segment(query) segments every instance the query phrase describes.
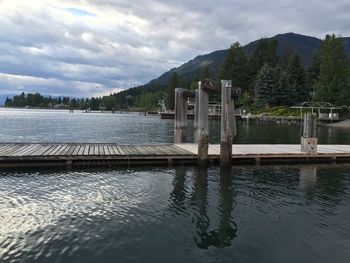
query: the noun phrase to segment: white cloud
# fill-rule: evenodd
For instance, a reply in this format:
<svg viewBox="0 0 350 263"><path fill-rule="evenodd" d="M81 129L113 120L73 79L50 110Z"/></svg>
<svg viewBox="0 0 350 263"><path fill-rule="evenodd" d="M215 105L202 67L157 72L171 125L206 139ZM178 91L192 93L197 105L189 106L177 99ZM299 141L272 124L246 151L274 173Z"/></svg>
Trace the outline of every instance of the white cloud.
<svg viewBox="0 0 350 263"><path fill-rule="evenodd" d="M348 15L350 8L348 1L340 0L335 2L310 0L306 2L298 0L271 1L255 0L246 1L228 0L211 1L177 0L165 2L158 0L78 0L74 1L62 0L38 0L34 1L14 0L0 0L0 72L4 77L0 78L0 93L17 90L18 85L26 91L38 91L55 94L88 96L98 94L107 93L145 83L175 66L179 65L200 54L229 47L232 42L240 41L243 45L258 38L291 31L321 37L330 32L340 33L344 36L349 35L350 22Z"/></svg>

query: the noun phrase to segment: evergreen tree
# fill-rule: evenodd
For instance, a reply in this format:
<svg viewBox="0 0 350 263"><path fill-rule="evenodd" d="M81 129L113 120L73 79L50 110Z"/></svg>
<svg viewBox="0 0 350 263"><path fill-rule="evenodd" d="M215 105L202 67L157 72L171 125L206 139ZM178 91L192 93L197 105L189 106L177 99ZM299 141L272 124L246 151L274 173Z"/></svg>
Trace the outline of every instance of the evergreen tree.
<svg viewBox="0 0 350 263"><path fill-rule="evenodd" d="M312 55L310 64L307 70L307 84L313 96L315 95L314 92L316 89L315 85L318 79L320 72L320 53L318 52L316 52Z"/></svg>
<svg viewBox="0 0 350 263"><path fill-rule="evenodd" d="M281 68L278 71L276 78L276 85L274 90L273 91L273 104L278 106L283 105L290 105L294 104L293 97L294 96L290 96L291 91L290 90L289 80L289 76L287 72Z"/></svg>
<svg viewBox="0 0 350 263"><path fill-rule="evenodd" d="M249 59L247 68L248 74L248 82L250 92L255 92L255 86L256 86L255 82L257 78L257 75L265 63L274 68L277 64L278 60L277 51L278 43L276 39L271 40L265 39L267 38L263 38L258 41L257 47ZM258 95L254 93L255 97Z"/></svg>
<svg viewBox="0 0 350 263"><path fill-rule="evenodd" d="M307 85L306 73L301 63L299 55L295 51L290 53L288 61L285 69L289 79L289 83L288 94L289 98L293 98L294 99L289 99L289 103L293 104L300 103L304 101L308 101L309 97L310 91Z"/></svg>
<svg viewBox="0 0 350 263"><path fill-rule="evenodd" d="M175 89L178 88L179 81L178 78L178 74L175 72L174 71L170 80L168 90L168 94L167 99L168 109L173 110L174 110L175 102Z"/></svg>
<svg viewBox="0 0 350 263"><path fill-rule="evenodd" d="M265 63L259 72L257 76L255 90L256 88L257 100L257 105L262 106L264 106L268 108L273 102L273 93L275 89L276 83L275 72L273 68L271 67L266 63Z"/></svg>
<svg viewBox="0 0 350 263"><path fill-rule="evenodd" d="M342 40L334 35L326 35L320 47L320 73L316 83L316 99L320 101L325 101L341 105L350 103L349 90L349 63L348 59L345 54L343 45Z"/></svg>
<svg viewBox="0 0 350 263"><path fill-rule="evenodd" d="M232 80L233 84L234 85L242 88L243 91L248 89L248 73L247 68L248 64L248 60L242 48L238 42L236 42L231 46L225 59L222 66L220 76L221 79L225 79Z"/></svg>

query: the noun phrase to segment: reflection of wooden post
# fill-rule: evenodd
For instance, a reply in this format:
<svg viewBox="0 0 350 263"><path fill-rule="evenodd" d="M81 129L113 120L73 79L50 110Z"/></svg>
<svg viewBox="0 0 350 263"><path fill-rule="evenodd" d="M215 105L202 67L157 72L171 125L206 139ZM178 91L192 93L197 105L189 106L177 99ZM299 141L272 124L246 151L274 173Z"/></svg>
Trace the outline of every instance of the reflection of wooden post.
<svg viewBox="0 0 350 263"><path fill-rule="evenodd" d="M185 99L184 98L183 89L179 88L175 88L175 104L174 129L174 142L177 143L182 143L186 142L187 132L187 103Z"/></svg>
<svg viewBox="0 0 350 263"><path fill-rule="evenodd" d="M220 166L226 166L231 165L232 159L232 152L233 130L233 110L231 96L232 82L229 80L221 80L221 125L220 151Z"/></svg>
<svg viewBox="0 0 350 263"><path fill-rule="evenodd" d="M301 138L301 151L307 153L317 153L317 115L308 113L304 115L303 134Z"/></svg>
<svg viewBox="0 0 350 263"><path fill-rule="evenodd" d="M194 116L194 143L198 143L199 139L199 136L198 121L199 108L198 103L198 94L199 92L197 88L195 91L195 99Z"/></svg>
<svg viewBox="0 0 350 263"><path fill-rule="evenodd" d="M198 142L198 164L200 165L204 165L207 163L208 155L209 138L208 125L208 110L209 96L207 92L202 89L202 83L198 82L199 89L198 90L198 135L199 133Z"/></svg>

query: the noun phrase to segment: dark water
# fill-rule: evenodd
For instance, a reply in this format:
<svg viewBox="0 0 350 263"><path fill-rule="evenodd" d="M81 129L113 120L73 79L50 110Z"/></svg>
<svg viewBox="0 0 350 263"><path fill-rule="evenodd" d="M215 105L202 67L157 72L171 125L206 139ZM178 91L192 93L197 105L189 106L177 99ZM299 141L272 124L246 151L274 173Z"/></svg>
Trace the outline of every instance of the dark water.
<svg viewBox="0 0 350 263"><path fill-rule="evenodd" d="M217 167L202 169L195 167L151 168L69 171L0 171L0 262L254 262L349 262L350 254L350 165L335 165L301 166L241 166L223 170ZM172 121L161 121L157 118L134 115L90 114L43 111L18 111L12 112L0 110L0 141L77 141L135 143L172 142ZM261 124L239 125L238 142L245 143L298 143L300 127L291 125ZM322 143L350 143L347 129L331 129L323 127L320 131ZM211 123L212 142L217 140L218 123Z"/></svg>
<svg viewBox="0 0 350 263"><path fill-rule="evenodd" d="M157 116L141 116L137 113L129 114L117 114L85 113L78 111L70 115L68 111L50 110L9 110L0 108L0 142L107 142L124 144L151 143L169 143L173 142L173 120L162 120ZM245 122L238 122L238 135L234 143L256 143L260 144L273 143L300 143L301 130L301 126L295 125L268 123L251 121L248 126ZM332 128L324 126L319 128L319 142L327 144L350 144L350 133L348 129L340 128ZM218 143L220 134L220 122L213 120L210 124L210 139L211 143ZM193 123L189 121L188 142L193 142Z"/></svg>
<svg viewBox="0 0 350 263"><path fill-rule="evenodd" d="M145 169L60 172L0 173L0 262L345 262L350 262L350 166L319 167L315 166L280 167L235 167L230 171L212 167L205 171L190 167L180 167L164 169Z"/></svg>

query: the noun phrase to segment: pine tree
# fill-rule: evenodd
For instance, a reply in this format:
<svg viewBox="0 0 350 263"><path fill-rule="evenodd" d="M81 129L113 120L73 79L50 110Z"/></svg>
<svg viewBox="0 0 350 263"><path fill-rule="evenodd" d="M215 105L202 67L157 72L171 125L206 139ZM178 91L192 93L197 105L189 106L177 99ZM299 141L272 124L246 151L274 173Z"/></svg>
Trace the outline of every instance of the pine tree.
<svg viewBox="0 0 350 263"><path fill-rule="evenodd" d="M310 91L307 85L306 73L301 63L299 55L295 52L291 52L293 53L290 53L288 61L285 69L287 73L289 80L289 92L288 96L292 98L294 98L294 100L290 100L290 103L294 104L299 103L306 101L308 101L309 97Z"/></svg>
<svg viewBox="0 0 350 263"><path fill-rule="evenodd" d="M320 101L326 101L337 104L341 105L345 104L349 104L350 100L349 95L350 95L349 86L349 63L348 59L345 54L343 44L341 39L336 37L333 33L333 35L327 35L321 44L320 49L320 73L318 79L316 83L316 99Z"/></svg>
<svg viewBox="0 0 350 263"><path fill-rule="evenodd" d="M310 64L307 70L307 84L313 96L315 95L314 92L316 89L315 85L318 79L320 72L320 53L318 52L316 52L312 55Z"/></svg>
<svg viewBox="0 0 350 263"><path fill-rule="evenodd" d="M274 90L273 91L273 104L278 106L283 105L290 105L294 104L292 100L293 100L293 98L290 94L289 76L287 72L281 68L279 68L278 71L276 78L276 85Z"/></svg>
<svg viewBox="0 0 350 263"><path fill-rule="evenodd" d="M233 84L234 85L242 88L243 91L248 89L248 73L247 68L248 64L248 60L242 48L238 42L235 42L230 48L221 68L220 77L222 79L227 79L232 80Z"/></svg>
<svg viewBox="0 0 350 263"><path fill-rule="evenodd" d="M247 67L248 75L248 84L250 92L255 92L255 90L257 75L265 63L274 68L277 65L278 59L277 51L278 43L276 39L270 40L262 37L259 41L255 50L249 59ZM255 97L258 95L254 93Z"/></svg>
<svg viewBox="0 0 350 263"><path fill-rule="evenodd" d="M264 106L268 108L273 102L273 93L275 89L276 85L275 70L271 67L266 63L265 63L259 72L257 76L255 90L256 88L257 100L257 105L262 106Z"/></svg>

